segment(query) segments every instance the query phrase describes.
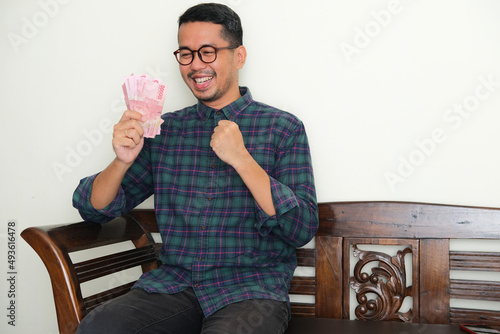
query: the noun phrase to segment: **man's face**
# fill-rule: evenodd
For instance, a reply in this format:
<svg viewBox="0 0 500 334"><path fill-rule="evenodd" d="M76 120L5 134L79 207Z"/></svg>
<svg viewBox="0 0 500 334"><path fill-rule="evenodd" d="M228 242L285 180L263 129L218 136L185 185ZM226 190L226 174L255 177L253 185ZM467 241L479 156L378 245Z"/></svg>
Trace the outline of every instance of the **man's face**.
<svg viewBox="0 0 500 334"><path fill-rule="evenodd" d="M184 80L195 96L197 98L207 105L215 109L219 109L233 102L240 97L238 82L238 70L243 67L246 56L245 47L241 46L233 50L229 49L219 50L215 62L207 64L203 62L199 59L198 54L195 54L193 61L190 65L179 65L181 74ZM230 43L221 37L222 26L220 25L208 22L189 22L181 25L178 34L179 48L187 48L191 50L197 50L203 46L225 47L230 46Z"/></svg>

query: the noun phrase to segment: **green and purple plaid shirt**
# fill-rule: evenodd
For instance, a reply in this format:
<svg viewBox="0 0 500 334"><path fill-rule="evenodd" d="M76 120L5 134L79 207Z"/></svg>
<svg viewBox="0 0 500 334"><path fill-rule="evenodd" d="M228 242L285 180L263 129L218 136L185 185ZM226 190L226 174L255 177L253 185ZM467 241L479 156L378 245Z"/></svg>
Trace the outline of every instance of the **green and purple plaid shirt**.
<svg viewBox="0 0 500 334"><path fill-rule="evenodd" d="M295 249L307 243L313 238L318 226L318 213L309 146L303 124L294 116L253 100L247 88L240 87L242 97L219 111L212 109L201 103L173 113L164 114L161 135L153 139L146 139L144 147L124 179L120 190L114 201L103 210L94 210L90 203L92 184L96 175L83 179L74 194L73 203L85 220L104 222L126 213L153 194L158 225L164 245L160 254L162 266L142 275L134 287L153 293L175 293L192 286L207 317L225 305L247 299L271 299L288 302L289 284L297 264ZM218 158L209 145L214 128L222 118L238 123L248 151L270 177L272 196L276 211L276 216L269 216L260 208L235 170Z"/></svg>

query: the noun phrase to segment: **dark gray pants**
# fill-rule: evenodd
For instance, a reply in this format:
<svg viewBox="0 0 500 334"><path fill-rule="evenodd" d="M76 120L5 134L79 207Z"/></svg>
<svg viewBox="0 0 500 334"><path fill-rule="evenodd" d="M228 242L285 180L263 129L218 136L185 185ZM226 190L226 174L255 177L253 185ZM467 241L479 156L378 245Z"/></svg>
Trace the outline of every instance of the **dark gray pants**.
<svg viewBox="0 0 500 334"><path fill-rule="evenodd" d="M288 309L285 302L258 299L244 301L228 305L210 316L205 318L193 290L189 289L177 294L150 294L140 289L134 289L128 293L98 307L88 314L82 321L76 334L151 334L255 334L277 334L284 333L288 324Z"/></svg>

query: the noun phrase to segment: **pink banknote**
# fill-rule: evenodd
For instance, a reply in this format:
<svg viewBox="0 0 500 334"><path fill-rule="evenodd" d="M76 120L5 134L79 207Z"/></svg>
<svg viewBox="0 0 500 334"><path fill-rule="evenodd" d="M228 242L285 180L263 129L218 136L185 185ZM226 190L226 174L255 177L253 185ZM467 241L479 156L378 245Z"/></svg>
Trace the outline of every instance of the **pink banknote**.
<svg viewBox="0 0 500 334"><path fill-rule="evenodd" d="M131 75L125 79L125 81L122 87L124 94L126 104L128 109L137 111L144 115L144 120L141 124L144 130L144 137L153 138L161 133L161 125L163 122L161 115L164 103L165 97L166 86L159 81L161 80L150 78L145 75Z"/></svg>

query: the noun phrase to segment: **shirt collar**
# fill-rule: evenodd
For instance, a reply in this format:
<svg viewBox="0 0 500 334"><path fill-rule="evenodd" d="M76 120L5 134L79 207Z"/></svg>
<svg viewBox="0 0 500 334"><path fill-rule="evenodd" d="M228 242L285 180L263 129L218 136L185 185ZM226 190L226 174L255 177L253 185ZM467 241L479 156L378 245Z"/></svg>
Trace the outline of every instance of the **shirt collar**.
<svg viewBox="0 0 500 334"><path fill-rule="evenodd" d="M225 115L228 120L231 120L236 117L249 105L254 101L251 95L250 90L246 87L239 87L240 91L241 97L230 104L219 110ZM197 113L201 119L213 117L212 116L217 110L207 106L202 102L198 100L197 109Z"/></svg>

